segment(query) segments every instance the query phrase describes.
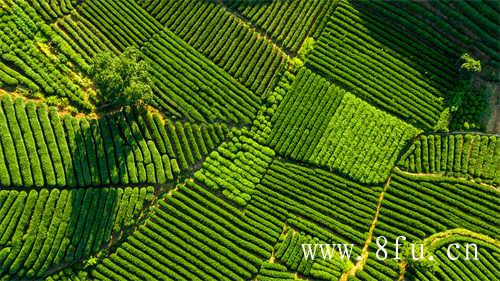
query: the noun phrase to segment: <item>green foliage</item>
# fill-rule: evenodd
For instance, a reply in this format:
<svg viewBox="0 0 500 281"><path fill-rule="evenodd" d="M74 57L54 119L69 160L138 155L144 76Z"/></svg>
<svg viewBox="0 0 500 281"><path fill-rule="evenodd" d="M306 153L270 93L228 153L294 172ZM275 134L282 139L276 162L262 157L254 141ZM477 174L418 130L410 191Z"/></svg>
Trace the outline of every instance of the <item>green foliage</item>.
<svg viewBox="0 0 500 281"><path fill-rule="evenodd" d="M426 134L414 139L422 130L480 129L478 112L483 112L487 94L474 88L474 74L498 64L497 43L498 8L489 2L405 1L338 1L334 0L250 1L74 0L0 1L0 87L76 113L80 110L92 111L96 101L100 109L124 108L98 117L61 115L56 108L3 96L0 101L0 280L9 280L227 280L292 280L297 279L336 280L354 265L349 261L304 261L300 243L354 243L353 256L360 255L368 237L406 235L413 242L460 225L498 240L500 204L497 188L499 152L498 137L473 134ZM457 262L436 269L436 263L408 260L407 280L464 280L496 280L500 250L482 251L486 262L474 264ZM395 260L380 261L374 258L376 249L371 242L363 269L348 280L396 280L401 269ZM130 109L139 104L149 104L168 117ZM454 66L464 47L482 56L480 61L465 53L459 67ZM101 100L96 100L95 92L82 74L91 74ZM462 23L475 37L458 32ZM450 32L453 42L435 31ZM437 249L436 257L443 262L443 249ZM410 139L415 143L401 156ZM444 14L450 22L439 20Z"/></svg>
<svg viewBox="0 0 500 281"><path fill-rule="evenodd" d="M445 106L444 102L446 95L453 86L457 72L454 68L456 58L450 59L449 54L453 54L455 48L451 49L447 42L443 43L440 36L436 36L434 31L422 20L413 18L422 13L411 13L406 10L418 4L408 2L400 5L390 1L338 1L338 5L328 19L326 26L307 56L306 66L343 88L375 106L404 120L414 126L429 130L435 126Z"/></svg>
<svg viewBox="0 0 500 281"><path fill-rule="evenodd" d="M303 253L302 244L315 244L319 243L324 244L325 242L321 241L317 238L303 232L299 232L293 229L286 227L283 233L274 247L275 251L275 256L278 261L286 266L279 264L263 264L260 271L260 275L264 275L287 276L287 274L277 272L282 271L286 271L297 272L304 276L308 276L312 277L316 280L336 280L346 271L354 265L349 260L340 258L337 253L332 254L332 259L324 260L316 258L314 261L310 259L306 260Z"/></svg>
<svg viewBox="0 0 500 281"><path fill-rule="evenodd" d="M460 57L461 61L460 70L472 73L477 73L481 72L481 64L480 60L476 59L469 54L470 53L465 53Z"/></svg>
<svg viewBox="0 0 500 281"><path fill-rule="evenodd" d="M222 189L222 193L230 200L241 206L245 206L250 199L253 191L260 180L275 154L273 150L258 143L250 137L247 130L233 130L229 136L231 140L223 143L216 151L211 152L202 165L202 169L195 173L195 178L206 185L211 189L215 190Z"/></svg>
<svg viewBox="0 0 500 281"><path fill-rule="evenodd" d="M258 33L254 28L250 28L249 24L234 17L231 11L227 10L224 6L212 1L195 2L188 0L180 0L176 1L159 1L152 5L144 0L142 4L145 10L174 33L188 43L222 69L233 76L240 83L260 96L273 86L275 77L285 65L285 53L280 49L275 47L272 41ZM217 21L213 21L209 14L216 15ZM172 21L171 18L183 18L183 21ZM192 33L194 25L199 32ZM304 36L298 33L292 35L296 37ZM300 40L293 39L298 43Z"/></svg>
<svg viewBox="0 0 500 281"><path fill-rule="evenodd" d="M297 72L300 68L304 66L304 62L298 57L293 57L288 63L288 70L291 72Z"/></svg>
<svg viewBox="0 0 500 281"><path fill-rule="evenodd" d="M269 136L267 143L279 153L292 159L305 161L340 172L364 183L382 183L387 177L401 150L411 138L417 134L419 130L397 118L384 112L355 96L333 85L325 79L304 67L298 74L288 93L280 104L271 120L273 128Z"/></svg>
<svg viewBox="0 0 500 281"><path fill-rule="evenodd" d="M138 183L163 184L176 178L183 172L191 168L226 139L228 131L227 126L219 123L195 125L187 122L172 122L168 119L164 120L158 115L152 116L148 111L128 109L111 114L99 119L87 118L76 118L67 114L61 115L55 107L48 107L43 103L25 102L23 98L18 98L13 102L10 95L3 95L0 99L0 129L3 133L0 139L0 185L5 186L22 186L26 188L39 187L75 187Z"/></svg>
<svg viewBox="0 0 500 281"><path fill-rule="evenodd" d="M407 264L407 268L410 268L414 270L419 270L428 272L433 273L437 270L440 264L438 260L433 257L433 260L428 258L433 254L429 252L429 249L424 247L423 255L424 259L419 259L417 260L413 258L412 250L409 243L405 243L402 251L403 259ZM416 257L420 257L420 246L423 242L420 240L410 242L415 244L414 249Z"/></svg>
<svg viewBox="0 0 500 281"><path fill-rule="evenodd" d="M142 225L119 247L117 251L106 258L91 272L92 276L98 279L106 279L121 275L127 279L138 280L137 276L154 279L195 280L218 280L233 279L238 280L247 279L256 274L263 259L270 256L272 250L272 246L279 233L265 225L247 219L241 216L240 211L226 201L190 180L178 185L175 192L159 201L159 208L155 208L148 220ZM128 266L130 260L139 266L124 270L124 266ZM270 230L274 235L267 234Z"/></svg>
<svg viewBox="0 0 500 281"><path fill-rule="evenodd" d="M67 98L63 98L55 96L50 96L45 99L45 103L50 106L54 106L62 108L69 106L69 102Z"/></svg>
<svg viewBox="0 0 500 281"><path fill-rule="evenodd" d="M50 3L46 1L40 0L35 0L31 2L33 6L37 11L45 20L50 21L57 19L57 18L69 13L74 9L74 4L75 6L78 0L60 0L54 1Z"/></svg>
<svg viewBox="0 0 500 281"><path fill-rule="evenodd" d="M87 66L81 55L69 46L60 35L55 32L48 24L43 21L37 9L29 4L28 1L16 1L8 4L8 8L2 9L4 13L0 18L0 32L1 36L0 45L0 86L18 90L29 97L44 96L44 95L67 99L68 103L86 112L92 110L93 106L86 98L81 84L74 80L68 74L73 71L86 70Z"/></svg>
<svg viewBox="0 0 500 281"><path fill-rule="evenodd" d="M481 62L473 57L467 52L460 57L460 75L454 89L449 93L448 104L451 114L449 127L453 130L485 130L490 112L489 99L491 95L491 85L485 84L483 80L478 78L478 74L481 70Z"/></svg>
<svg viewBox="0 0 500 281"><path fill-rule="evenodd" d="M461 256L459 260L451 261L447 256L447 247L442 247L456 239L442 235L449 230L460 228L497 241L500 236L500 229L498 213L500 209L500 199L498 190L482 184L477 184L471 181L440 176L413 175L396 171L392 175L390 184L385 194L382 202L376 227L373 233L374 237L384 236L388 238L385 248L390 255L394 256L395 244L395 237L404 235L407 239L404 247L399 247L400 255L404 255L411 268L406 271L406 277L412 281L412 276L416 271L421 277L424 273L435 277L439 280L462 280L471 270L475 271L474 276L483 274L491 275L492 266L475 272L477 266L482 264L478 261L464 261L465 247L461 246ZM396 280L399 274L400 264L389 258L383 261L378 261L374 254L369 257L369 263L380 276L377 280ZM427 260L417 261L412 261L412 256L409 252L410 243L424 243L424 255ZM479 255L480 261L490 261L491 256L485 252L493 253L483 245L476 242L479 249L484 248ZM420 246L415 244L415 256L420 257ZM457 256L457 251L452 246L453 256ZM461 263L469 263L465 270ZM443 239L437 242L433 235ZM478 280L491 280L487 276ZM431 270L435 269L438 264L438 269L432 274ZM433 261L427 258L431 256L435 257ZM374 250L378 247L373 243ZM450 266L451 270L445 269Z"/></svg>
<svg viewBox="0 0 500 281"><path fill-rule="evenodd" d="M476 130L485 131L488 119L491 113L489 102L489 100L492 94L491 86L485 85L471 85L473 82L469 82L468 86L461 91L458 92L453 96L452 105L453 112L450 124L450 129L455 130Z"/></svg>
<svg viewBox="0 0 500 281"><path fill-rule="evenodd" d="M442 174L453 177L462 177L479 180L488 183L499 184L498 180L499 174L498 168L499 160L495 155L495 151L500 147L498 137L494 136L484 136L477 134L470 133L466 134L447 134L423 135L417 139L405 154L401 158L398 164L402 169L412 172Z"/></svg>
<svg viewBox="0 0 500 281"><path fill-rule="evenodd" d="M285 1L255 0L225 0L224 3L237 11L255 25L262 29L281 46L285 49L295 53L299 48L303 42L308 40L306 36L312 36L316 37L321 31L329 16L329 12L334 8L336 0L307 0Z"/></svg>
<svg viewBox="0 0 500 281"><path fill-rule="evenodd" d="M152 86L152 81L149 72L149 66L146 61L142 59L140 51L133 47L129 47L120 56L115 56L110 52L101 53L95 56L90 69L90 73L102 99L100 107L132 105L141 105L150 103L153 97Z"/></svg>
<svg viewBox="0 0 500 281"><path fill-rule="evenodd" d="M448 107L444 109L439 118L434 128L435 131L448 132L449 130L449 125L451 117L451 115L450 108Z"/></svg>
<svg viewBox="0 0 500 281"><path fill-rule="evenodd" d="M132 224L141 216L144 207L153 199L152 195L155 190L150 187L119 188L103 187L105 188L55 189L48 190L44 188L39 191L32 190L29 194L13 190L0 192L0 201L4 201L0 210L0 225L4 231L0 237L0 244L3 249L8 244L10 251L0 250L4 262L0 272L3 276L8 272L15 280L33 278L38 280L50 270L63 265L64 261L69 262L89 258L84 262L84 267L91 267L97 263L97 259L91 256L99 251L101 246L109 241L112 235L118 234L123 228ZM142 196L130 196L130 193L143 194ZM115 232L111 231L111 226L115 226Z"/></svg>
<svg viewBox="0 0 500 281"><path fill-rule="evenodd" d="M315 39L311 37L307 37L302 44L302 45L297 54L298 56L301 60L305 61L306 59L307 54L311 52L313 50L316 43Z"/></svg>

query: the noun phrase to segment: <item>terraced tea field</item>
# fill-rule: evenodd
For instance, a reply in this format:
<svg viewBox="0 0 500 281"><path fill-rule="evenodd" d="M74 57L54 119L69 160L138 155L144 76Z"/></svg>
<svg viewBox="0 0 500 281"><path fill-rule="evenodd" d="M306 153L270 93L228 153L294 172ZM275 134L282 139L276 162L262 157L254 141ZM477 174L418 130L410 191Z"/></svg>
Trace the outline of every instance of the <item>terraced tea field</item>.
<svg viewBox="0 0 500 281"><path fill-rule="evenodd" d="M0 280L111 280L215 280L289 281L296 280L351 281L500 280L500 132L487 123L497 117L500 61L500 0L461 1L263 0L0 0Z"/></svg>

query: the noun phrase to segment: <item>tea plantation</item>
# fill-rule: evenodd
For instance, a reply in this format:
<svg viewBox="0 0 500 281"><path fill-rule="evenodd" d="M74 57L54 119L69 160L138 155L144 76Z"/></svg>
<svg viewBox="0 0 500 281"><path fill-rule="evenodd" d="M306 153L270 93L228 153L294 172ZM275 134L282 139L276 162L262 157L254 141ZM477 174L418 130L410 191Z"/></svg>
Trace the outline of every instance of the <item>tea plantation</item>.
<svg viewBox="0 0 500 281"><path fill-rule="evenodd" d="M273 0L0 0L0 281L21 280L138 280L237 280L284 281L299 280L348 281L500 280L500 0L457 1ZM306 258L303 244L354 244L350 259L337 252L324 260L319 249L315 259ZM421 259L412 259L411 243L426 246ZM466 259L471 243L477 246L477 259ZM386 258L380 258L380 240L383 235ZM407 238L400 246L397 236Z"/></svg>

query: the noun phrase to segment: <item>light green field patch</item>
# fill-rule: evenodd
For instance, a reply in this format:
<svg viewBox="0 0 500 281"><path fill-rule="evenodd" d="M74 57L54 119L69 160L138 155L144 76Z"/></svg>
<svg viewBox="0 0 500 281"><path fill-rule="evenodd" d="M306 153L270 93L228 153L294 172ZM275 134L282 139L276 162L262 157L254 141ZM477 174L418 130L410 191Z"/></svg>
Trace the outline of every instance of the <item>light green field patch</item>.
<svg viewBox="0 0 500 281"><path fill-rule="evenodd" d="M316 164L340 171L364 183L372 183L383 182L388 175L392 166L394 165L398 155L408 141L418 133L418 129L380 110L349 93L346 93L335 113L330 120L326 130L320 140L309 160Z"/></svg>

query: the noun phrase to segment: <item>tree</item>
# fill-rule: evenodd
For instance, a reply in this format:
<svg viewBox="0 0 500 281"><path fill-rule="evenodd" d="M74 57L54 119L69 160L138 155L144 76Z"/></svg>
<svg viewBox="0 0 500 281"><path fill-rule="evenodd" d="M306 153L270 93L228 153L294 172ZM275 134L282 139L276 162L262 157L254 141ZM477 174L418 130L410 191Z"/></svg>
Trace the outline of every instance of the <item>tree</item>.
<svg viewBox="0 0 500 281"><path fill-rule="evenodd" d="M461 63L460 70L472 73L481 72L481 62L478 60L472 57L469 53L465 53L460 57Z"/></svg>
<svg viewBox="0 0 500 281"><path fill-rule="evenodd" d="M489 100L491 93L487 88L481 85L481 79L478 78L481 71L481 62L473 57L468 53L464 53L460 58L459 78L454 89L450 92L449 99L449 107L452 114L449 127L454 130L464 130L475 129L484 130L486 126L487 117L490 113L489 104Z"/></svg>
<svg viewBox="0 0 500 281"><path fill-rule="evenodd" d="M122 54L116 56L110 52L104 52L97 55L93 58L90 70L90 74L97 89L100 99L100 108L131 105L143 105L151 102L153 97L152 88L152 81L148 72L149 66L146 61L142 60L140 51L134 47L128 47Z"/></svg>

